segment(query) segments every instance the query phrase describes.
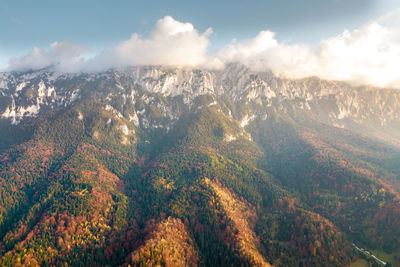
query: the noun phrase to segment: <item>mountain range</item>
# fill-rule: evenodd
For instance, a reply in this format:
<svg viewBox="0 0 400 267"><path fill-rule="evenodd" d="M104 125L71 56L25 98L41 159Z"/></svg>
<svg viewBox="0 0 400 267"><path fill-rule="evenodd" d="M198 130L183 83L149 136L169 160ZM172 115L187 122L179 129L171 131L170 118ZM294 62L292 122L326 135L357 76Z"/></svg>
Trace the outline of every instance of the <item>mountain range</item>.
<svg viewBox="0 0 400 267"><path fill-rule="evenodd" d="M383 265L376 258L390 266L400 266L400 90L351 85L343 82L322 80L317 77L298 79L282 78L269 71L257 72L239 63L232 63L219 70L158 66L139 66L97 73L60 73L51 67L39 70L0 73L0 265L142 266L348 266L360 257L376 266Z"/></svg>

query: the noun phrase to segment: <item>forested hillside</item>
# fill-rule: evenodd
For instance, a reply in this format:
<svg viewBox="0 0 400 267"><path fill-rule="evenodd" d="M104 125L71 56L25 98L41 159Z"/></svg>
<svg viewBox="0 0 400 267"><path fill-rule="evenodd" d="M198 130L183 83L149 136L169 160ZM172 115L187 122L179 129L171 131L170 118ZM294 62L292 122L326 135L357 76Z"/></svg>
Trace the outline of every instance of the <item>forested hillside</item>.
<svg viewBox="0 0 400 267"><path fill-rule="evenodd" d="M7 266L156 266L348 266L359 258L365 258L374 266L380 266L378 261L359 253L352 244L373 252L390 267L400 265L400 105L400 92L387 89L353 88L349 85L312 79L306 80L283 80L268 73L252 73L242 66L232 65L226 71L183 70L149 67L95 74L57 75L46 69L36 73L14 73L12 77L3 75L7 88L0 88L0 266ZM371 96L393 99L387 106L372 110ZM381 128L372 123L371 116L382 121ZM352 105L341 99L352 98Z"/></svg>

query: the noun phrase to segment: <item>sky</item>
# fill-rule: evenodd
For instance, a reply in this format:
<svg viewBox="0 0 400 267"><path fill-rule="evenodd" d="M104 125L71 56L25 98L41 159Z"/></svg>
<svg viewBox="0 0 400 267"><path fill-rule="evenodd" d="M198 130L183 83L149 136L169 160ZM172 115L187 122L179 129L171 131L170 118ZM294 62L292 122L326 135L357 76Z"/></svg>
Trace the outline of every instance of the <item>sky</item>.
<svg viewBox="0 0 400 267"><path fill-rule="evenodd" d="M45 0L0 0L0 70L19 70L40 68L50 64L58 64L61 71L102 70L106 68L140 64L154 64L220 67L230 61L239 61L258 70L269 68L278 74L296 78L315 75L325 78L367 83L379 86L400 86L397 70L400 66L400 0L256 0L204 1L151 0L145 1L123 0L87 0L83 1Z"/></svg>

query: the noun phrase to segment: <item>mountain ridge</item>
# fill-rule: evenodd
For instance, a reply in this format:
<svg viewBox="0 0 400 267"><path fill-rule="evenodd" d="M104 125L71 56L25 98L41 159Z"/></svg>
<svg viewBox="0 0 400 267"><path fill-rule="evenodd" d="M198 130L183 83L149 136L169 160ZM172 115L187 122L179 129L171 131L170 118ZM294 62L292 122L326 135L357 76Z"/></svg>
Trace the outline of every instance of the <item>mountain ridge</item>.
<svg viewBox="0 0 400 267"><path fill-rule="evenodd" d="M0 264L8 266L17 264L61 265L138 265L191 263L203 266L250 265L297 266L345 266L361 256L351 244L389 254L384 260L394 265L399 263L400 192L399 143L400 91L386 89L354 88L345 84L316 79L288 80L277 78L270 72L256 73L241 65L233 64L224 70L178 69L156 66L131 68L94 74L55 74L47 70L0 75L1 152L0 157Z"/></svg>
<svg viewBox="0 0 400 267"><path fill-rule="evenodd" d="M116 86L120 86L121 79L127 79L132 84L136 84L149 92L172 97L182 95L185 103L190 106L192 99L200 95L212 95L218 98L226 94L235 102L242 101L246 98L248 102L255 102L265 106L283 107L285 101L292 101L291 105L318 115L314 117L322 122L338 127L354 130L360 128L367 133L377 137L381 135L388 138L399 139L398 129L400 118L400 97L398 91L394 89L381 89L369 87L352 87L344 83L324 81L314 77L305 79L294 80L282 79L275 76L270 72L253 72L245 66L238 64L230 64L224 70L214 71L186 68L176 68L157 66L133 67L118 71L111 71L95 74L65 74L50 72L46 69L38 72L2 75L0 92L2 96L0 108L2 118L10 119L13 124L17 124L25 117L36 116L42 106L53 108L58 106L71 104L79 96L81 87L90 87L101 79L114 80ZM77 83L75 89L62 83L72 83ZM384 132L378 129L384 127ZM398 144L398 139L393 141Z"/></svg>

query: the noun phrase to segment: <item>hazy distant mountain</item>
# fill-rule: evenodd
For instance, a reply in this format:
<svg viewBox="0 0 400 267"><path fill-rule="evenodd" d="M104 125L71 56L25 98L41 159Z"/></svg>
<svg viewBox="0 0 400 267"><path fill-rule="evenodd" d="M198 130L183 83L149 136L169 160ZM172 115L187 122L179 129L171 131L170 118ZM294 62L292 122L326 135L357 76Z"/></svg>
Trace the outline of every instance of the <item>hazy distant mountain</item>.
<svg viewBox="0 0 400 267"><path fill-rule="evenodd" d="M400 264L400 145L400 90L350 86L346 83L320 80L316 77L298 80L282 79L269 72L254 72L239 64L231 64L222 70L211 70L155 66L137 67L100 73L64 74L48 68L39 71L0 73L0 265L32 264L109 265L181 265L334 266L346 266L362 255L375 264L380 262L355 248L364 248L393 265Z"/></svg>

